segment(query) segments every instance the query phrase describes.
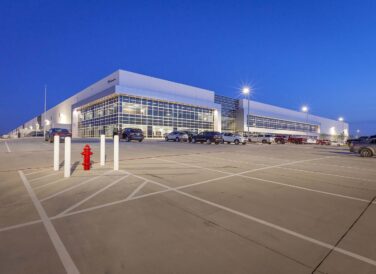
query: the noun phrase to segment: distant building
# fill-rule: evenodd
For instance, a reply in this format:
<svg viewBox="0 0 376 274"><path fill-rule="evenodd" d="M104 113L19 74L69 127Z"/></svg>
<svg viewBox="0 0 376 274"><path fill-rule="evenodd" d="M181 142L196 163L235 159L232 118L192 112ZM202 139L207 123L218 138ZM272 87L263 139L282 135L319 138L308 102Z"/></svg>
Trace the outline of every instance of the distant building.
<svg viewBox="0 0 376 274"><path fill-rule="evenodd" d="M235 99L216 94L212 91L122 70L118 70L50 109L13 130L10 134L16 135L19 133L24 136L33 131L59 127L66 128L72 131L73 137L97 137L104 132L107 136L111 136L114 128L122 129L128 127L141 128L149 138L161 137L166 133L175 130L188 130L196 132L207 130L239 132L247 132L249 126L250 133L259 134L267 133L271 134L308 136L317 137L322 134L328 137L340 135L348 136L349 128L347 123L257 102L250 100L248 117L248 101L244 99Z"/></svg>

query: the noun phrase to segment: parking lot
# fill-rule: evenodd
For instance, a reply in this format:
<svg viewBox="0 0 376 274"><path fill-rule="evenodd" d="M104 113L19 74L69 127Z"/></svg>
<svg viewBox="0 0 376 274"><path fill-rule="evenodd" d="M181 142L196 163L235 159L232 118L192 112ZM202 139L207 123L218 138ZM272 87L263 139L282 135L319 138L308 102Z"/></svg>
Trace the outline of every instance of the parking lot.
<svg viewBox="0 0 376 274"><path fill-rule="evenodd" d="M147 140L143 142L120 143L120 171L113 171L112 141L108 140L106 145L107 157L105 167L99 165L99 143L95 140L72 140L72 176L64 179L62 169L57 172L52 171L53 146L39 138L0 141L0 273L227 273L376 273L376 158L363 158L348 152L348 147L278 144L219 145L195 144ZM83 171L80 153L87 142L94 151L92 171ZM62 163L64 144L60 144L60 160Z"/></svg>

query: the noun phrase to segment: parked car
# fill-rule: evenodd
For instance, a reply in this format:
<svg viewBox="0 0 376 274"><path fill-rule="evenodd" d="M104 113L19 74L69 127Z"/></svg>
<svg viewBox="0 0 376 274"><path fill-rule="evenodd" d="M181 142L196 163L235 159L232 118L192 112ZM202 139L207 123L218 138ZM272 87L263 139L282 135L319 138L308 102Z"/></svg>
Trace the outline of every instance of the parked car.
<svg viewBox="0 0 376 274"><path fill-rule="evenodd" d="M144 137L143 131L141 129L137 128L125 128L122 133L121 138L125 140L127 142L131 142L129 141L135 140L141 142L143 141Z"/></svg>
<svg viewBox="0 0 376 274"><path fill-rule="evenodd" d="M231 133L222 133L223 143L227 143L229 144L234 143L235 145L239 145L240 143L244 145L246 145L247 141L247 138L242 136L243 135Z"/></svg>
<svg viewBox="0 0 376 274"><path fill-rule="evenodd" d="M57 135L59 136L60 143L61 142L65 140L65 137L71 137L72 135L67 129L61 128L52 128L46 132L45 137L45 141L50 141L48 142L53 143L54 141L54 136Z"/></svg>
<svg viewBox="0 0 376 274"><path fill-rule="evenodd" d="M275 141L275 137L269 134L258 134L260 135L251 136L247 139L251 142L259 142L265 144L270 144L274 142Z"/></svg>
<svg viewBox="0 0 376 274"><path fill-rule="evenodd" d="M359 138L353 139L348 139L346 142L346 143L349 147L351 144L352 143L364 141L370 138L372 138L372 135L371 137L367 136L360 136Z"/></svg>
<svg viewBox="0 0 376 274"><path fill-rule="evenodd" d="M216 144L222 143L223 141L223 139L220 132L208 131L204 131L192 137L192 142L195 143L199 142L202 143L207 142L205 143L210 144L213 142Z"/></svg>
<svg viewBox="0 0 376 274"><path fill-rule="evenodd" d="M307 144L317 144L317 140L314 138L312 138L308 137L306 141Z"/></svg>
<svg viewBox="0 0 376 274"><path fill-rule="evenodd" d="M178 142L182 142L180 141L187 142L188 140L188 134L184 133L186 132L178 131L173 131L165 136L165 140L168 141L172 140Z"/></svg>
<svg viewBox="0 0 376 274"><path fill-rule="evenodd" d="M319 139L321 140L317 140L316 144L319 145L331 145L331 141L326 139Z"/></svg>
<svg viewBox="0 0 376 274"><path fill-rule="evenodd" d="M374 139L368 139L366 140L361 142L351 143L350 147L350 151L353 152L358 153L363 157L371 157L375 155L376 155L376 138Z"/></svg>
<svg viewBox="0 0 376 274"><path fill-rule="evenodd" d="M27 137L42 137L44 136L44 132L42 131L32 131L25 136Z"/></svg>
<svg viewBox="0 0 376 274"><path fill-rule="evenodd" d="M298 144L306 144L307 142L307 138L305 137L299 137L293 136L289 136L288 141L289 143Z"/></svg>
<svg viewBox="0 0 376 274"><path fill-rule="evenodd" d="M275 143L280 144L285 144L287 141L287 137L285 136L283 136L279 135L281 136L276 136L274 139Z"/></svg>
<svg viewBox="0 0 376 274"><path fill-rule="evenodd" d="M332 146L338 146L338 147L344 144L338 141L331 141L330 144Z"/></svg>
<svg viewBox="0 0 376 274"><path fill-rule="evenodd" d="M188 142L192 142L192 140L193 136L197 135L193 132L189 131L181 131L187 134L188 136Z"/></svg>

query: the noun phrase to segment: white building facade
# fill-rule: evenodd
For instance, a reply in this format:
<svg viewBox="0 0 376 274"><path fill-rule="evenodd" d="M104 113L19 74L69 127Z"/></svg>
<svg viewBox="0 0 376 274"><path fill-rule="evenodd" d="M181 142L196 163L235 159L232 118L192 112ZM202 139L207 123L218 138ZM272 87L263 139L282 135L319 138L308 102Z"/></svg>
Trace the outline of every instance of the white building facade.
<svg viewBox="0 0 376 274"><path fill-rule="evenodd" d="M9 134L25 136L32 131L39 131L55 127L66 128L72 131L73 137L98 137L101 133L111 137L115 127L120 130L128 127L141 128L147 137L152 138L162 137L166 133L176 130L187 130L195 132L200 132L206 130L244 132L248 131L255 133L269 133L274 134L316 136L322 135L333 136L342 135L347 136L349 128L347 123L337 121L278 107L252 101L249 104L249 117L248 114L248 101L244 99L238 100L216 94L212 91L156 78L122 70L118 70L52 108L15 129Z"/></svg>

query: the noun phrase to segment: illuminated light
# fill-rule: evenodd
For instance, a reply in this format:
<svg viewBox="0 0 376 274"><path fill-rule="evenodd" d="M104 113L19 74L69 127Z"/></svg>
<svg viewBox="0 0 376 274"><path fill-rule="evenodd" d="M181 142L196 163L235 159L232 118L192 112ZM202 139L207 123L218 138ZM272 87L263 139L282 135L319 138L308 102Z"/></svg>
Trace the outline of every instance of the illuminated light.
<svg viewBox="0 0 376 274"><path fill-rule="evenodd" d="M46 118L45 123L46 125L50 125L50 121L47 119Z"/></svg>
<svg viewBox="0 0 376 274"><path fill-rule="evenodd" d="M343 117L339 117L338 120L338 121L343 122L344 120L344 118Z"/></svg>
<svg viewBox="0 0 376 274"><path fill-rule="evenodd" d="M246 86L242 88L242 93L245 94L249 94L250 92L250 87Z"/></svg>
<svg viewBox="0 0 376 274"><path fill-rule="evenodd" d="M307 113L309 109L308 106L304 105L306 106L302 106L301 111L306 113L306 111Z"/></svg>
<svg viewBox="0 0 376 274"><path fill-rule="evenodd" d="M335 127L331 127L330 130L330 135L336 135L336 131Z"/></svg>
<svg viewBox="0 0 376 274"><path fill-rule="evenodd" d="M29 128L32 129L34 128L30 125Z"/></svg>

